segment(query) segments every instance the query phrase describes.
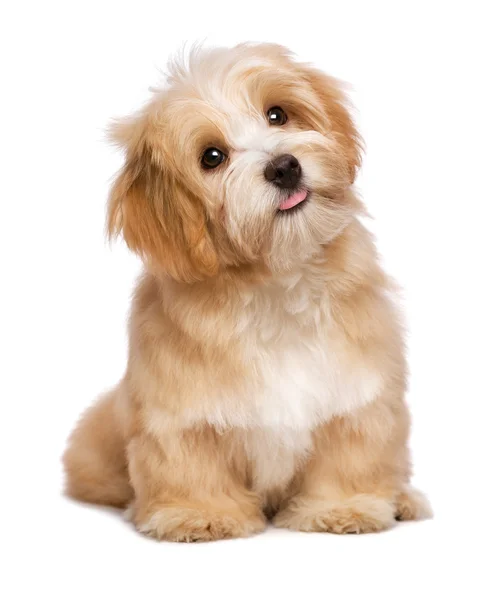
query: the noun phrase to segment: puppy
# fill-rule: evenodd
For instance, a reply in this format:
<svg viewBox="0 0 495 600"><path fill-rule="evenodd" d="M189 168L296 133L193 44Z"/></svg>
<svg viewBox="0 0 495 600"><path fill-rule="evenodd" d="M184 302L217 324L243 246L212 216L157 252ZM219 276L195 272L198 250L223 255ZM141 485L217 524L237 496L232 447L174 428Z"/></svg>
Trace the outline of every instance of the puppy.
<svg viewBox="0 0 495 600"><path fill-rule="evenodd" d="M166 84L139 113L112 126L112 139L125 150L125 165L115 181L109 198L108 227L110 236L122 234L128 246L142 258L145 268L134 294L129 331L129 360L123 380L86 412L73 433L64 456L68 494L83 501L125 507L138 530L160 539L189 542L244 536L263 531L269 518L277 526L296 530L341 533L375 532L391 527L395 520L424 518L430 514L426 499L409 485L410 468L408 448L409 416L405 402L406 370L402 332L389 281L379 265L372 237L357 218L364 210L352 187L360 164L361 143L338 82L312 67L295 61L284 47L244 44L231 49L195 49L188 58L172 62Z"/></svg>

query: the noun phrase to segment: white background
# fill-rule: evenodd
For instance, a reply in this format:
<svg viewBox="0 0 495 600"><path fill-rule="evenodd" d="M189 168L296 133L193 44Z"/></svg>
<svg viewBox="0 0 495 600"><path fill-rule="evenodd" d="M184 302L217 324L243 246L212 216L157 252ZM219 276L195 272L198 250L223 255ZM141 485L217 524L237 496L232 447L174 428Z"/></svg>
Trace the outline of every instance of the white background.
<svg viewBox="0 0 495 600"><path fill-rule="evenodd" d="M280 1L121 2L10 2L0 14L1 74L0 114L1 374L1 564L0 593L3 598L249 598L423 598L450 597L493 598L494 483L494 309L494 139L493 22L487 2ZM81 410L122 375L126 358L126 319L131 289L140 264L120 243L109 249L103 235L106 194L122 158L104 143L104 128L111 117L129 113L148 97L147 87L156 83L168 56L184 42L205 38L213 45L249 40L280 42L355 87L352 96L368 149L358 185L375 220L368 225L376 232L386 268L402 283L409 328L411 381L408 399L414 419L412 441L417 486L428 492L437 516L432 521L402 525L384 534L343 537L270 530L254 538L201 545L160 544L139 536L116 512L79 505L63 498L60 459L66 438Z"/></svg>

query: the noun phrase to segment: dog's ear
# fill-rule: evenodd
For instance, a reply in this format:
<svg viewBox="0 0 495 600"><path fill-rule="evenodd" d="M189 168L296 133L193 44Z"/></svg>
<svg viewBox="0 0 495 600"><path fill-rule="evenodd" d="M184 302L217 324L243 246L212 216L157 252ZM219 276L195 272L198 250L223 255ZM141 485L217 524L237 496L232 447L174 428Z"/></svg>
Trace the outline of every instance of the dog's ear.
<svg viewBox="0 0 495 600"><path fill-rule="evenodd" d="M361 165L362 141L350 114L347 98L342 90L342 86L338 81L315 68L302 64L301 69L302 75L310 84L323 105L330 128L345 155L349 171L350 183L354 182L358 170Z"/></svg>
<svg viewBox="0 0 495 600"><path fill-rule="evenodd" d="M116 143L126 148L127 156L125 165L115 180L109 197L107 226L110 239L121 233L130 249L140 255L150 268L167 273L176 280L190 282L203 279L216 273L218 268L218 259L207 227L205 210L199 198L188 192L166 167L161 153L153 150L140 124L125 122L112 128L111 137Z"/></svg>

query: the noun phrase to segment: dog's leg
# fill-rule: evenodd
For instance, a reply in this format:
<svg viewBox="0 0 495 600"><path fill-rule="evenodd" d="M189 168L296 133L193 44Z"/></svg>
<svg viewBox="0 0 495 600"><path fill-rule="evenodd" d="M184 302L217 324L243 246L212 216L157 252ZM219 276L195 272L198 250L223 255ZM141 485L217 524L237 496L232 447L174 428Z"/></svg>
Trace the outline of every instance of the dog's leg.
<svg viewBox="0 0 495 600"><path fill-rule="evenodd" d="M407 445L408 427L407 411L401 399L394 399L393 394L384 394L379 400L349 416L335 418L314 433L315 453L302 476L302 485L297 494L286 500L282 509L275 517L275 525L303 531L326 531L336 533L362 533L379 531L391 527L396 519L427 518L430 514L428 503L419 493L412 493L408 483L410 474Z"/></svg>
<svg viewBox="0 0 495 600"><path fill-rule="evenodd" d="M63 458L66 475L66 490L69 495L82 501L121 507L125 507L132 498L132 489L130 485L126 462L124 437L117 417L115 403L119 392L116 390L106 395L85 412L71 436Z"/></svg>
<svg viewBox="0 0 495 600"><path fill-rule="evenodd" d="M259 498L244 487L241 474L234 471L230 454L225 446L228 435L219 435L211 427L205 427L186 430L170 430L165 439L158 439L142 431L132 439L128 449L130 475L136 496L135 502L130 516L139 531L160 539L184 542L208 541L225 538L244 537L264 529L265 521Z"/></svg>

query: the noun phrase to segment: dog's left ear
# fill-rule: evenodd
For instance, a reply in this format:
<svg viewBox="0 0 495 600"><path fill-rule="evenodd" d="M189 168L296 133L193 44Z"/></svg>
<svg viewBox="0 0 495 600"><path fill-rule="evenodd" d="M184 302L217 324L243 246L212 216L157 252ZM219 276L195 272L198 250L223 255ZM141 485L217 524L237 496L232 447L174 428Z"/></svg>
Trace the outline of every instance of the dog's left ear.
<svg viewBox="0 0 495 600"><path fill-rule="evenodd" d="M349 111L347 98L342 90L342 86L338 81L315 68L302 64L301 69L302 75L310 84L322 103L332 132L343 151L348 165L350 181L351 185L356 178L357 172L361 165L362 141L353 121Z"/></svg>

